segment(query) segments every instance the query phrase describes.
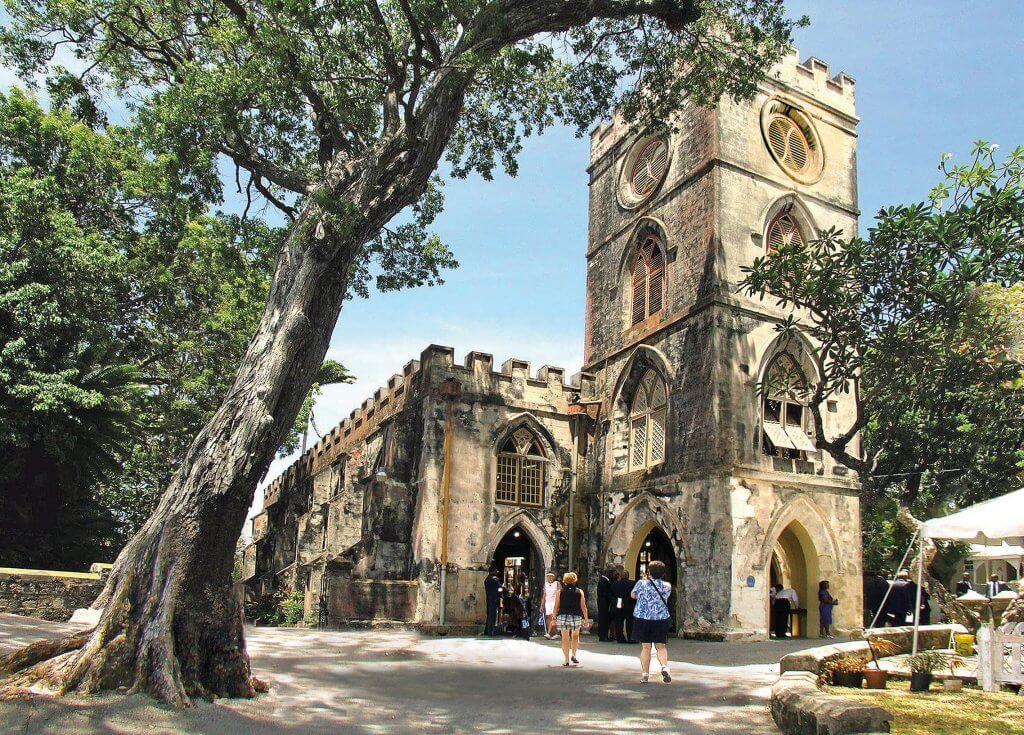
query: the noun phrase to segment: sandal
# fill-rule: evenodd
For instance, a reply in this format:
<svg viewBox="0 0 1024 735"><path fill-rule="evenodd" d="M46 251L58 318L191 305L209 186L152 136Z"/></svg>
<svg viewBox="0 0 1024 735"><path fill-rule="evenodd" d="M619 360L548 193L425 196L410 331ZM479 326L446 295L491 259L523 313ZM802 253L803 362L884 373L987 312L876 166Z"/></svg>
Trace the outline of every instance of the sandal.
<svg viewBox="0 0 1024 735"><path fill-rule="evenodd" d="M579 663L578 659L574 656L571 656L570 661L574 664L578 665Z"/></svg>

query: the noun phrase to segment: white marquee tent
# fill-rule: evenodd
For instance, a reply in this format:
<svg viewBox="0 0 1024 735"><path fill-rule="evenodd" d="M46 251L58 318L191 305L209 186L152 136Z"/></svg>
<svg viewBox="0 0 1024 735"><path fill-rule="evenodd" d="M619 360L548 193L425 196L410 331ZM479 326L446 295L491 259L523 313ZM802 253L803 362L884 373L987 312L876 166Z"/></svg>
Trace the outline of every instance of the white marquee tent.
<svg viewBox="0 0 1024 735"><path fill-rule="evenodd" d="M920 525L920 561L918 567L918 587L914 618L913 654L918 651L918 633L923 575L924 538L951 540L967 543L998 546L1003 544L1024 545L1024 487L1016 491L970 506L956 513L926 521Z"/></svg>
<svg viewBox="0 0 1024 735"><path fill-rule="evenodd" d="M1024 487L1006 495L982 502L950 515L929 520L921 525L921 535L925 538L954 540L975 544L998 545L1004 543L1016 545L1024 545Z"/></svg>

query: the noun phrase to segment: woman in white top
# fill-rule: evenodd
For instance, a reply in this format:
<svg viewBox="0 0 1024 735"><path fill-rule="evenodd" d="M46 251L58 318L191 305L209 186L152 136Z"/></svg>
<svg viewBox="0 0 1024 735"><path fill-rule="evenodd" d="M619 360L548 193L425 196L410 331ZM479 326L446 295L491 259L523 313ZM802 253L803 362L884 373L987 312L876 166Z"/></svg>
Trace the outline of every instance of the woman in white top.
<svg viewBox="0 0 1024 735"><path fill-rule="evenodd" d="M553 572L547 572L541 600L541 607L544 612L546 624L544 639L552 640L558 638L554 633L555 619L554 610L559 593L560 585Z"/></svg>

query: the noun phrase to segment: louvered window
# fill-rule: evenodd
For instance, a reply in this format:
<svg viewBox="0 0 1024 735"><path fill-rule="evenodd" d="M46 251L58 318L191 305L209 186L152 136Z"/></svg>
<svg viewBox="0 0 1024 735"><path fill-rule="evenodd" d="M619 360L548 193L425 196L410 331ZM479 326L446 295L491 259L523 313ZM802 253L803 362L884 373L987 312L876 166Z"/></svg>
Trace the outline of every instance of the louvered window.
<svg viewBox="0 0 1024 735"><path fill-rule="evenodd" d="M668 147L666 141L659 138L648 143L639 154L634 162L630 175L630 186L633 194L639 198L645 197L656 188L665 172L668 164Z"/></svg>
<svg viewBox="0 0 1024 735"><path fill-rule="evenodd" d="M663 309L664 303L664 290L665 264L664 251L659 239L653 235L648 235L642 242L637 251L632 271L632 294L631 325L635 325Z"/></svg>
<svg viewBox="0 0 1024 735"><path fill-rule="evenodd" d="M651 467L664 461L666 453L667 425L667 396L664 381L652 370L648 370L642 378L634 394L630 409L629 452L629 471Z"/></svg>
<svg viewBox="0 0 1024 735"><path fill-rule="evenodd" d="M794 244L803 244L804 240L800 230L794 218L789 213L783 213L772 220L767 230L766 245L768 251L773 252L784 246Z"/></svg>
<svg viewBox="0 0 1024 735"><path fill-rule="evenodd" d="M495 499L500 503L534 506L542 507L546 459L534 434L526 428L520 428L507 437L499 449L497 460L496 490Z"/></svg>
<svg viewBox="0 0 1024 735"><path fill-rule="evenodd" d="M793 459L803 459L806 452L815 451L815 446L809 435L811 431L810 413L806 406L808 388L804 374L793 357L784 353L775 358L766 372L762 389L763 397L763 452L768 455Z"/></svg>
<svg viewBox="0 0 1024 735"><path fill-rule="evenodd" d="M791 117L781 114L775 114L768 123L767 131L768 143L775 158L780 164L794 173L801 174L806 173L814 159L814 155L811 144L800 127Z"/></svg>

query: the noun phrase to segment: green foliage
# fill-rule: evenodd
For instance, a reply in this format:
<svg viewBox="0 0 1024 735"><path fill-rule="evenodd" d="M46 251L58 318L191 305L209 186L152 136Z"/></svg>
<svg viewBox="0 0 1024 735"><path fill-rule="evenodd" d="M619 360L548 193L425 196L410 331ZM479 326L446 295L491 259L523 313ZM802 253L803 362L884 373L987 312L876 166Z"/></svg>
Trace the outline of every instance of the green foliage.
<svg viewBox="0 0 1024 735"><path fill-rule="evenodd" d="M45 113L34 99L16 90L0 98L0 539L0 554L6 563L72 568L111 558L147 516L194 436L218 405L260 315L282 231L250 219L211 214L176 173L180 168L173 156L150 156L129 129L113 126L93 128L64 109ZM342 365L324 364L324 383L348 379Z"/></svg>
<svg viewBox="0 0 1024 735"><path fill-rule="evenodd" d="M908 506L918 517L929 516L1011 490L1024 464L1024 396L1020 344L1021 286L1024 276L1024 151L1020 147L999 158L996 146L978 142L969 163L953 165L947 155L940 167L946 177L923 203L881 209L866 238L847 238L833 229L810 243L789 245L749 267L742 287L752 294L774 296L782 305L800 307L779 329L805 331L822 347L816 356L819 379L809 399L820 428L820 406L830 397L858 387L858 419L843 436L827 438L819 428L816 444L859 473L865 488L864 526L867 567L896 564L908 538L892 523L897 506ZM850 451L856 432L863 431L864 452Z"/></svg>
<svg viewBox="0 0 1024 735"><path fill-rule="evenodd" d="M245 617L248 622L258 625L295 627L304 621L304 594L298 591L278 590L272 593L257 596L245 602Z"/></svg>

